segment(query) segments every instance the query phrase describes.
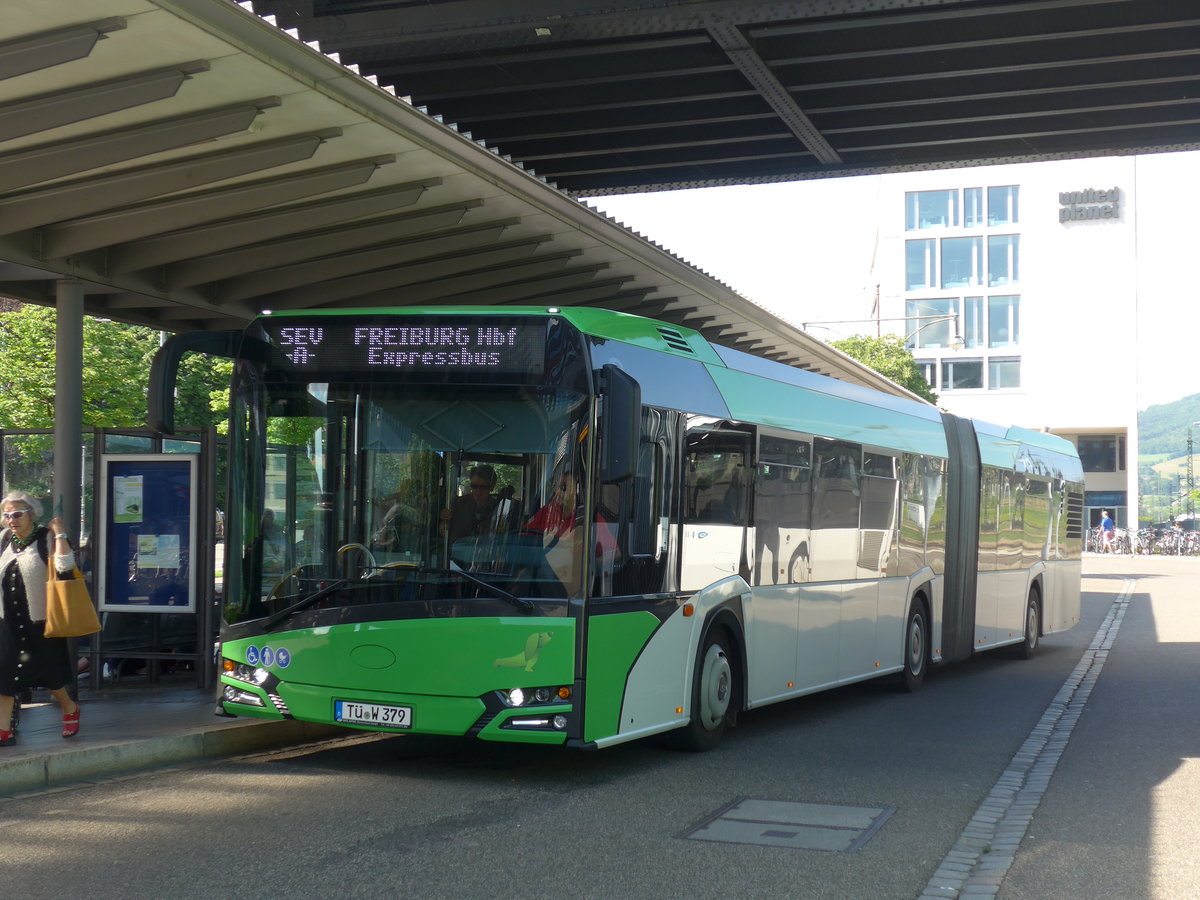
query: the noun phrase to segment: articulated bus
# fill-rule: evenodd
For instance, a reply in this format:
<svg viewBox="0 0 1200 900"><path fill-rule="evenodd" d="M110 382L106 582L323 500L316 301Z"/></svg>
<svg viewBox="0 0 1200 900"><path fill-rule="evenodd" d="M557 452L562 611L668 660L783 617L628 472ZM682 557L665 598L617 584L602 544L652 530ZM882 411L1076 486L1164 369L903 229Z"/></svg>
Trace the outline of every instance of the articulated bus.
<svg viewBox="0 0 1200 900"><path fill-rule="evenodd" d="M710 343L694 331L619 312L584 308L437 307L266 314L240 332L181 334L160 350L151 387L151 415L169 432L174 379L183 352L219 353L233 358L218 710L226 715L340 724L348 728L599 748L658 734L686 749L710 749L747 709L885 675L904 691L919 688L929 668L1007 645L1028 658L1044 635L1070 628L1079 619L1083 476L1073 445L1047 433L990 425Z"/></svg>

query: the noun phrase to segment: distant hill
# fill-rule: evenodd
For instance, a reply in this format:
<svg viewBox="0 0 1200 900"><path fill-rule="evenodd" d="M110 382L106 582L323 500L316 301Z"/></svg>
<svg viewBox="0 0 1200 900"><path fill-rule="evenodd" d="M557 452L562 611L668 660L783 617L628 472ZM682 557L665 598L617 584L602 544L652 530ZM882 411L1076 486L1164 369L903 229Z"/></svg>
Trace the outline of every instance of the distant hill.
<svg viewBox="0 0 1200 900"><path fill-rule="evenodd" d="M1140 412L1138 417L1139 437L1138 456L1165 455L1169 457L1186 457L1188 430L1192 423L1200 421L1200 394L1194 394L1171 403L1154 405ZM1200 430L1200 425L1193 429L1194 450L1200 448Z"/></svg>

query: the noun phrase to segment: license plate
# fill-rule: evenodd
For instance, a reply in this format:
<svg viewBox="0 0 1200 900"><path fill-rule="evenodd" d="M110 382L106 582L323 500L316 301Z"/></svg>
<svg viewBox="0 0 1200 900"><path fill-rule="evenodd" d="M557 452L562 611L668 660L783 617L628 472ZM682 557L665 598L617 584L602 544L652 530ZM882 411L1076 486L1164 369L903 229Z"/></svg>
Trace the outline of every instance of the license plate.
<svg viewBox="0 0 1200 900"><path fill-rule="evenodd" d="M347 724L365 725L382 728L409 729L412 724L412 711L411 707L340 700L335 700L335 721Z"/></svg>

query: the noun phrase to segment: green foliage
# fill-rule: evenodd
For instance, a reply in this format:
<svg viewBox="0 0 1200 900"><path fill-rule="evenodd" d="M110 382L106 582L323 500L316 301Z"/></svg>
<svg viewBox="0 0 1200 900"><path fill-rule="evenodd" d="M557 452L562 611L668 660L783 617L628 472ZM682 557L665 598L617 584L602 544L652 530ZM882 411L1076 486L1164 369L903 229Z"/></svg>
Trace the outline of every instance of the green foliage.
<svg viewBox="0 0 1200 900"><path fill-rule="evenodd" d="M1152 405L1138 414L1139 442L1139 455L1164 454L1168 457L1186 456L1186 445L1189 428L1192 428L1194 441L1200 442L1200 426L1193 427L1192 423L1200 421L1200 394L1194 394L1168 404Z"/></svg>
<svg viewBox="0 0 1200 900"><path fill-rule="evenodd" d="M158 333L146 328L136 328L87 317L84 322L82 424L86 426L141 426L145 420L146 375L151 358L158 345ZM5 362L0 378L0 423L10 428L50 428L54 423L55 371L55 332L56 312L52 309L27 305L15 311L0 313L0 358Z"/></svg>
<svg viewBox="0 0 1200 900"><path fill-rule="evenodd" d="M92 317L83 318L82 387L82 427L138 427L145 426L148 376L152 359L160 344L160 331ZM0 376L0 425L13 429L54 427L56 310L27 304L15 310L0 313L0 358L4 361ZM224 418L225 412L214 413L208 402L209 392L222 381L220 367L206 357L190 355L183 364L179 383L177 424L182 425L207 425ZM224 384L228 382L228 365L224 370Z"/></svg>
<svg viewBox="0 0 1200 900"><path fill-rule="evenodd" d="M232 372L232 360L190 353L184 355L179 368L175 403L177 427L199 427L223 424L228 418L228 388ZM220 396L220 406L213 403L214 396Z"/></svg>
<svg viewBox="0 0 1200 900"><path fill-rule="evenodd" d="M903 338L895 335L876 337L855 335L845 339L832 342L832 346L889 379L932 403L937 404L937 396L932 390L914 361L912 354L905 346Z"/></svg>
<svg viewBox="0 0 1200 900"><path fill-rule="evenodd" d="M1200 451L1200 426L1192 424L1200 420L1200 394L1194 394L1171 403L1150 406L1138 414L1139 443L1138 448L1138 469L1140 519L1144 522L1163 522L1187 510L1186 481L1187 444L1190 430L1193 441L1193 453ZM1200 473L1200 462L1194 462L1194 477Z"/></svg>

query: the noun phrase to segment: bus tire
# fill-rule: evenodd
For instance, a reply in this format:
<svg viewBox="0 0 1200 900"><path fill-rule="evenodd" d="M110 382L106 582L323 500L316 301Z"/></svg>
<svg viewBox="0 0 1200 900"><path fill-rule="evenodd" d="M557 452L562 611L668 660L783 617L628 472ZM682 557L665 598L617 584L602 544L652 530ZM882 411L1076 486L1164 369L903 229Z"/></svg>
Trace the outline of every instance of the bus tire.
<svg viewBox="0 0 1200 900"><path fill-rule="evenodd" d="M703 752L713 749L719 744L736 713L735 703L737 698L736 669L732 638L726 629L718 626L710 629L706 635L697 658L692 687L691 717L688 724L671 735L673 744L676 748L693 752Z"/></svg>
<svg viewBox="0 0 1200 900"><path fill-rule="evenodd" d="M903 641L903 669L897 678L896 685L902 692L913 693L920 689L924 681L929 662L929 632L928 617L923 597L917 596L913 600L904 630Z"/></svg>
<svg viewBox="0 0 1200 900"><path fill-rule="evenodd" d="M1033 586L1030 590L1025 613L1024 636L1022 642L1013 647L1013 655L1020 659L1032 659L1036 654L1040 644L1040 616L1041 608L1040 593L1037 587Z"/></svg>

